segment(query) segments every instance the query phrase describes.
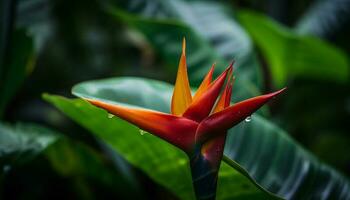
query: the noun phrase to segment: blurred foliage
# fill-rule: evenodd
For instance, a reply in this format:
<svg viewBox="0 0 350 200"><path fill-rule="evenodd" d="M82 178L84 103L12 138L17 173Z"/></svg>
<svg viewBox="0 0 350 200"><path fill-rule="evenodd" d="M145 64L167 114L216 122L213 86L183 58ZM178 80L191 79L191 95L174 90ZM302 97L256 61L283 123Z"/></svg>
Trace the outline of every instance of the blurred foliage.
<svg viewBox="0 0 350 200"><path fill-rule="evenodd" d="M187 60L189 77L191 77L191 85L198 86L202 79L213 63L217 63L214 73L217 75L224 70L233 59L235 59L235 69L236 73L241 75L236 79L236 86L244 89L237 91L233 98L237 100L258 94L261 83L261 75L260 70L251 40L247 34L235 20L229 10L222 5L214 2L207 1L203 2L199 1L180 1L176 2L170 1L143 1L142 3L137 1L132 1L122 3L113 1L105 5L107 11L111 12L113 16L143 33L155 48L160 50L159 53L172 69L174 75L177 68L180 43L178 41L186 36L188 43L187 53L190 55ZM157 10L147 9L150 8L157 8ZM191 13L191 15L186 15L186 13Z"/></svg>
<svg viewBox="0 0 350 200"><path fill-rule="evenodd" d="M317 0L309 9L298 21L295 28L298 33L305 34L309 34L319 36L319 37L330 38L336 34L343 29L346 25L350 18L350 1L346 0Z"/></svg>
<svg viewBox="0 0 350 200"><path fill-rule="evenodd" d="M258 183L271 191L285 195L292 191L297 181L286 176L301 170L301 163L313 156L308 153L294 151L289 142L290 137L276 137L287 133L322 161L336 168L346 176L350 175L350 158L347 153L350 145L349 126L350 112L349 59L350 45L348 36L350 32L349 0L324 0L308 1L266 0L262 1L250 0L203 1L193 0L133 0L129 1L109 0L100 1L18 0L3 0L0 5L0 113L2 122L0 128L0 161L2 169L0 199L94 199L115 198L176 199L180 189L174 186L177 180L167 183L170 176L162 176L153 171L154 165L142 166L138 162L156 162L160 154L150 155L153 160L138 156L137 152L146 153L147 146L159 141L148 134L131 136L143 141L149 139L151 144L146 144L143 151L134 147L127 148L126 136L118 138L114 135L127 135L126 131L110 132L99 139L103 133L83 118L75 117L75 124L41 99L41 93L46 92L70 96L70 88L81 81L116 76L139 76L161 80L173 83L175 75L182 37L186 36L188 43L188 61L191 84L195 87L213 62L217 62L216 75L233 59L237 60L235 72L237 80L233 92L234 102L285 85L289 88L286 95L254 116L251 123L241 123L230 136L226 154L241 164ZM310 172L294 199L308 198L303 195L328 195L329 199L334 199L333 193L326 193L333 190L340 197L350 190L335 181L339 174L319 164L317 168L309 168ZM223 163L219 185L219 197L225 199L236 197L248 199L264 198L259 190L239 173ZM122 124L119 119L108 119L105 113L99 113L101 122L117 121ZM77 101L64 99L69 106L76 106ZM166 162L167 169L175 170L176 165ZM139 103L137 99L130 97L128 103ZM148 107L161 105L146 102ZM59 131L48 130L42 126L48 126ZM187 179L181 173L176 178ZM169 153L177 155L177 151L168 150ZM323 175L315 176L317 169ZM24 120L32 123L16 123ZM317 188L322 191L310 193ZM162 142L165 149L170 147ZM78 106L76 111L84 111ZM133 132L139 131L132 127Z"/></svg>
<svg viewBox="0 0 350 200"><path fill-rule="evenodd" d="M31 38L27 36L24 31L16 31L12 36L11 41L11 47L7 48L7 54L3 54L1 62L2 69L0 74L1 76L0 88L1 92L0 97L0 117L4 111L5 107L20 86L22 84L26 74L27 74L31 71L34 64L34 59L32 56L33 51Z"/></svg>
<svg viewBox="0 0 350 200"><path fill-rule="evenodd" d="M346 54L334 47L314 37L300 36L287 28L280 26L262 15L256 13L244 11L239 14L239 18L242 23L251 34L257 45L261 50L271 71L271 78L275 86L281 87L287 83L287 79L291 77L306 77L310 79L320 79L333 81L347 82L349 78L349 63Z"/></svg>
<svg viewBox="0 0 350 200"><path fill-rule="evenodd" d="M142 199L142 191L134 183L132 177L128 177L124 170L118 171L114 170L107 158L89 147L78 142L73 142L66 138L62 138L62 139L49 147L45 153L53 168L59 174L64 177L68 177L78 181L84 180L86 179L102 185L104 190L109 190L113 191L123 198L133 198ZM86 196L91 199L97 199L101 197L97 197L88 189Z"/></svg>
<svg viewBox="0 0 350 200"><path fill-rule="evenodd" d="M0 154L1 158L0 162L1 174L2 175L11 169L15 165L21 164L30 159L44 150L50 145L57 140L57 134L50 130L49 129L32 124L22 124L20 123L12 126L5 124L0 124Z"/></svg>

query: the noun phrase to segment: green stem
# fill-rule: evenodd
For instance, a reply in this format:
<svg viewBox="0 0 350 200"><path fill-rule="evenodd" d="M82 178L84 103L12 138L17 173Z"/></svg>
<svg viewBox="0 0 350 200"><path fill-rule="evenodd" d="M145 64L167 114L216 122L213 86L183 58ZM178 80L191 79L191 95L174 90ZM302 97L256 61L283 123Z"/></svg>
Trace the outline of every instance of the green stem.
<svg viewBox="0 0 350 200"><path fill-rule="evenodd" d="M191 158L190 163L191 170L194 190L195 190L196 199L199 200L215 200L216 196L217 180L218 174L218 170L214 168L210 164L200 153L200 150L199 153L197 153Z"/></svg>

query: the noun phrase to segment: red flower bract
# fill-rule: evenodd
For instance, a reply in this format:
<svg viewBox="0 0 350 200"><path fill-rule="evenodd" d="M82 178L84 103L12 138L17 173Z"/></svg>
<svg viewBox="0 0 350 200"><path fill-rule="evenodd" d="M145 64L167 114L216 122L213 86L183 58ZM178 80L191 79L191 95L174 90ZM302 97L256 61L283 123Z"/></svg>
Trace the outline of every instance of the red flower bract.
<svg viewBox="0 0 350 200"><path fill-rule="evenodd" d="M192 98L187 72L185 49L186 51L185 40L183 40L183 46L175 85L171 103L171 114L163 113L151 110L125 107L110 103L92 99L85 99L94 105L104 109L110 113L119 117L137 126L141 129L157 136L165 140L181 149L191 156L199 146L201 152L206 159L214 165L218 164L222 157L222 152L226 136L227 130L240 122L250 115L274 97L284 91L283 89L276 92L252 98L235 104L230 107L231 92L234 79L232 78L233 62L216 80L212 81L212 77L214 69L213 65L197 91ZM222 89L226 81L226 86Z"/></svg>

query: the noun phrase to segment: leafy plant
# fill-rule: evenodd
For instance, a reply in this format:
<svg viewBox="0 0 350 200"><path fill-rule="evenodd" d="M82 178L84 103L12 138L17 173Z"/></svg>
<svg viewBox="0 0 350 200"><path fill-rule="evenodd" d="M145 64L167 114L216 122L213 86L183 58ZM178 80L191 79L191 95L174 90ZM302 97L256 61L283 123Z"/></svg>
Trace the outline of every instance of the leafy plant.
<svg viewBox="0 0 350 200"><path fill-rule="evenodd" d="M317 192L329 184L339 185L331 190L335 191L346 186L348 181L328 167L318 163L316 159L311 156L297 145L290 138L286 137L285 132L279 129L257 115L254 115L254 120L248 125L240 124L237 128L233 129L228 141L225 152L228 157L224 159L227 163L252 181L262 190L266 192L258 183L286 198L293 198L309 195L313 196L322 195L326 197L347 196L347 192L341 194L333 193L321 194ZM184 158L175 159L167 168L162 162L157 163L167 169L168 175L158 173L155 169L144 166L145 160L157 160L169 154L169 150L159 144L155 145L144 137L136 133L138 129L126 129L125 122L115 119L119 123L111 124L111 128L101 132L101 127L107 123L107 113L94 111L81 101L75 101L53 96L45 96L45 98L55 105L69 116L108 142L130 162L144 170L153 178L184 199L189 198L191 189L188 185L186 190L177 189L181 183L169 183L169 176L179 177L178 172L184 171L171 167L178 160L184 160ZM72 90L76 95L90 99L93 103L104 107L108 105L95 100L100 100L118 105L134 105L166 112L170 107L167 101L171 95L171 87L159 82L135 78L124 78L87 82L77 86ZM219 185L218 192L218 198L226 198L229 185L227 180L233 180L233 175L220 177L225 184ZM313 178L315 173L318 177L331 176L332 178L320 184L311 185L306 191L301 187ZM259 158L270 158L272 163L269 172L275 176L265 176L267 164L264 159L257 163L254 155L260 155ZM131 152L129 147L139 143L146 144L151 144L136 153ZM281 163L289 163L289 157L283 157L282 151L294 157L293 165L287 165L281 170ZM128 139L118 140L116 133L123 135ZM242 167L229 158L233 158L248 169L248 172ZM222 165L221 173L225 174L227 170L227 165ZM159 152L150 156L143 152L152 151ZM256 138L261 138L262 146L256 144ZM189 177L184 180L177 179L182 182L189 182ZM293 193L286 188L294 186ZM295 172L292 174L284 174L290 170ZM243 197L239 194L231 194L232 196ZM162 161L169 164L169 158ZM122 112L119 107L115 112L119 110L118 115ZM109 110L117 108L111 106ZM303 170L303 166L310 166ZM139 85L138 89L132 86ZM264 131L263 135L258 131ZM187 162L181 162L183 166ZM274 151L273 147L279 149ZM298 185L294 183L299 180ZM172 148L170 152L176 150ZM248 146L249 151L245 150Z"/></svg>
<svg viewBox="0 0 350 200"><path fill-rule="evenodd" d="M94 105L100 107L117 116L163 139L184 151L190 159L192 179L197 200L198 199L214 199L215 196L217 176L223 152L227 130L251 115L255 111L271 99L282 92L283 90L273 93L249 99L230 106L231 93L233 84L230 80L232 75L232 64L212 83L213 66L204 79L194 96L192 97L187 74L187 68L185 50L185 42L184 40L175 86L171 103L171 115L142 109L135 109L123 107L94 99L87 97L76 91L73 93L88 101ZM226 87L215 105L221 89L228 76Z"/></svg>
<svg viewBox="0 0 350 200"><path fill-rule="evenodd" d="M194 192L191 181L191 174L187 157L183 152L166 142L150 134L140 131L140 129L116 117L109 118L108 113L91 105L85 101L77 99L69 99L59 96L45 94L44 98L54 105L68 116L91 132L93 134L102 139L106 144L111 145L116 152L121 154L127 161L143 171L156 182L162 185L178 197L182 199L194 199ZM220 199L243 199L250 198L259 199L274 198L274 196L262 188L258 184L258 188L251 182L255 179L248 180L249 175L242 167L239 173L229 165L233 165L232 160L224 158L225 162L222 162L219 172L217 198ZM156 81L151 81L146 79L132 78L120 78L118 79L108 80L109 86L114 85L114 86L126 84L131 87L135 84L142 84L141 90L146 88L150 89L147 97L155 96L158 101L161 109L161 104L167 102L162 97L165 93L170 92L169 97L171 96L171 88L168 84ZM156 106L151 102L152 98L148 98L138 102L137 107L143 104L150 108ZM160 88L164 88L162 96L158 93ZM134 92L131 96L137 96L141 93ZM128 89L124 87L125 88L118 91L122 91ZM117 95L118 93L112 93Z"/></svg>
<svg viewBox="0 0 350 200"><path fill-rule="evenodd" d="M349 4L345 1L318 0L311 2L302 0L294 1L265 1L133 0L128 1L110 0L99 1L17 0L3 0L0 6L0 199L177 199L190 199L216 193L216 199L350 199L348 175L349 156L345 153L349 143L348 131L349 105L349 46L348 40ZM60 96L44 94L45 99L82 127L77 126L56 110L47 106L39 97L42 92L69 95L67 88L80 81L110 76L114 78L84 82L74 86L72 91L74 95L121 111L124 118L126 113L140 109L152 113L173 113L170 118L178 118L189 103L171 104L174 87L165 82L139 77L113 77L127 75L147 77L171 82L175 79L180 46L179 40L184 37L188 39L188 78L180 75L175 91L185 91L185 99L208 86L210 77L219 77L226 65L234 59L236 77L232 78L228 69L225 73L232 81L226 80L217 105L224 107L232 93L232 102L237 102L288 85L288 93L269 107L265 106L242 122L227 130L211 131L223 134L217 139L211 138L197 141L192 132L189 150L184 151L150 133L159 133L159 126L152 126L158 120L137 122L137 127L81 99L71 99ZM173 137L161 135L172 143L185 148ZM209 71L205 82L201 84L203 76ZM192 183L192 175L201 177ZM181 92L175 92L174 99L178 99ZM179 130L171 135L182 136ZM233 78L236 86L230 90ZM185 72L183 64L179 74ZM287 28L295 22L296 27ZM47 128L51 126L61 132ZM150 126L158 129L149 131ZM301 14L309 6L309 11ZM215 68L209 68L215 62ZM336 167L341 173L331 168Z"/></svg>

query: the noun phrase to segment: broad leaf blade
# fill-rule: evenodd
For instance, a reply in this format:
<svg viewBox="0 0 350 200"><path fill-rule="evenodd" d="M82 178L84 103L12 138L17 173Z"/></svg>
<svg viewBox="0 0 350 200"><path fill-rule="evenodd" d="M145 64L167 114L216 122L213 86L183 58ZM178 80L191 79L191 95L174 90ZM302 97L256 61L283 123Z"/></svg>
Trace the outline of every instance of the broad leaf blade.
<svg viewBox="0 0 350 200"><path fill-rule="evenodd" d="M227 175L226 170L220 172L220 176L225 180L232 180L231 178L239 172L250 179L253 178L260 185L272 192L287 198L302 198L310 196L326 196L325 191L331 196L341 191L338 196L343 197L350 196L348 180L331 168L322 164L294 141L284 131L261 117L256 113L249 123L243 122L231 130L227 140L225 151L225 155L229 158L233 159L249 172L249 175L236 166L237 171L232 169L233 175ZM165 112L169 112L172 86L162 82L139 78L115 78L110 79L81 83L74 87L73 94L80 96L88 96L126 105L145 107ZM222 195L226 197L227 191L232 191L227 181L221 185L219 180L218 196ZM102 112L101 117L107 118L107 112ZM320 179L309 185L315 177ZM132 130L131 135L138 130ZM88 111L81 108L83 113ZM129 138L126 132L126 136L119 136ZM87 121L82 123L92 123ZM84 126L94 126L91 124ZM178 151L174 147L173 151ZM231 161L226 160L231 165ZM112 141L111 137L110 139L106 141ZM135 161L133 164L138 165ZM107 120L104 124L108 124ZM236 193L232 195L240 195Z"/></svg>
<svg viewBox="0 0 350 200"><path fill-rule="evenodd" d="M252 67L249 63L248 65L244 62L250 62L249 60L256 57L252 57L253 51L253 46L249 37L245 31L234 19L232 14L232 10L228 9L229 7L224 4L211 1L199 1L179 0L175 1L169 0L133 0L126 2L106 1L105 7L109 10L116 12L124 11L139 17L145 18L148 20L173 20L183 24L189 27L200 37L204 39L207 43L211 45L220 56L228 61L236 57L238 66L247 67ZM197 62L206 58L202 57L192 64L195 65L200 64ZM141 28L140 32L144 32Z"/></svg>
<svg viewBox="0 0 350 200"><path fill-rule="evenodd" d="M194 199L194 196L191 183L191 178L186 155L172 146L157 138L152 135L148 134L141 135L138 128L131 125L126 122L116 118L108 119L106 111L97 108L82 100L71 100L56 96L51 96L45 95L44 98L53 104L71 118L110 145L129 162L147 173L151 178L171 191L183 199Z"/></svg>
<svg viewBox="0 0 350 200"><path fill-rule="evenodd" d="M346 199L350 197L349 183L346 177L343 176L330 167L322 163L293 140L289 137L287 133L260 116L254 115L249 123L244 122L230 130L225 149L225 155L230 159L234 160L247 170L250 176L266 189L287 199Z"/></svg>
<svg viewBox="0 0 350 200"><path fill-rule="evenodd" d="M142 199L143 192L134 181L134 177L118 169L114 169L114 166L109 163L104 155L90 147L80 142L71 140L62 136L58 141L48 147L44 152L46 157L50 162L52 167L57 173L66 178L69 178L71 181L84 180L88 181L93 179L93 183L101 184L106 189L114 192L111 193L116 193L123 198ZM97 198L98 196L91 194L93 199ZM90 188L90 183L86 185Z"/></svg>
<svg viewBox="0 0 350 200"><path fill-rule="evenodd" d="M267 60L272 76L275 85L278 87L284 86L287 80L296 76L316 79L337 81L338 82L347 82L349 75L349 62L345 53L333 46L317 38L308 36L301 36L269 19L265 16L251 11L240 11L239 18L243 25L251 35Z"/></svg>
<svg viewBox="0 0 350 200"><path fill-rule="evenodd" d="M45 99L49 101L66 114L110 145L128 161L132 164L144 171L157 182L164 186L182 199L194 199L190 173L187 156L179 150L171 145L149 134L140 134L138 129L122 120L115 118L109 119L106 112L93 106L82 100L71 100L56 96L44 95ZM139 78L119 78L115 79L110 79L86 82L78 85L73 88L73 93L78 96L98 98L105 101L109 101L127 106L135 106L149 108L166 112L170 112L170 100L173 89L171 85L157 81ZM223 170L220 174L221 188L219 188L219 199L232 198L255 197L263 198L267 195L261 192L243 176L233 169L224 164ZM231 180L235 179L234 183L226 184Z"/></svg>
<svg viewBox="0 0 350 200"><path fill-rule="evenodd" d="M279 200L284 199L272 193L265 189L251 177L247 171L237 163L230 159L224 156L223 161L220 168L217 192L217 199L274 199ZM243 186L246 190L237 189L239 190L233 190L233 188L242 188ZM242 175L246 177L246 179L242 179ZM249 179L250 183L248 185L247 182Z"/></svg>
<svg viewBox="0 0 350 200"><path fill-rule="evenodd" d="M61 134L45 127L34 124L24 123L19 123L12 125L0 123L0 183L7 172L12 171L19 165L24 165L36 158L39 154L50 162L53 169L60 175L73 181L85 179L87 183L90 179L97 183L102 185L107 189L118 191L118 195L122 195L124 197L142 199L142 192L138 186L131 182L128 176L108 166L106 160L103 156L87 146L81 143L72 141ZM5 177L4 181L5 185L8 181ZM79 193L79 191L74 192Z"/></svg>

